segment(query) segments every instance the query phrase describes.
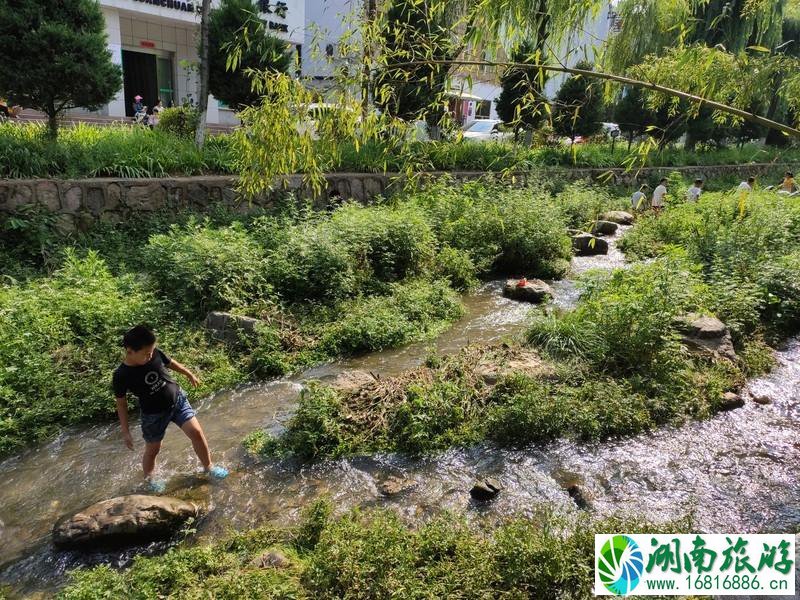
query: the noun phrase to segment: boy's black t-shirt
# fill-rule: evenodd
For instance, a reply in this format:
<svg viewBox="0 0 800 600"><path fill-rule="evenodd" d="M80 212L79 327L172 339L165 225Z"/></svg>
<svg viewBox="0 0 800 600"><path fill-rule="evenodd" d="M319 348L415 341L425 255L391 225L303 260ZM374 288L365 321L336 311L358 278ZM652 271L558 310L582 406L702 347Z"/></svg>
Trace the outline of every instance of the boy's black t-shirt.
<svg viewBox="0 0 800 600"><path fill-rule="evenodd" d="M179 387L175 380L170 376L166 368L172 361L160 349L156 349L150 361L142 366L128 366L123 363L113 372L112 385L115 398L122 398L129 391L137 397L139 401L141 412L149 414L165 412L172 409L179 391Z"/></svg>

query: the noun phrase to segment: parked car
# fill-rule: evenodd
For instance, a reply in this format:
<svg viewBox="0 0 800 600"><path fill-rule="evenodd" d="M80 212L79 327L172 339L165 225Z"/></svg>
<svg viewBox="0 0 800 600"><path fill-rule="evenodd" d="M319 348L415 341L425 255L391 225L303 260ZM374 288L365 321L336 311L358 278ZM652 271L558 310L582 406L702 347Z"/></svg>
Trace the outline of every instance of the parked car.
<svg viewBox="0 0 800 600"><path fill-rule="evenodd" d="M506 131L501 131L502 121L493 119L480 119L473 122L463 130L463 138L469 141L482 142L494 140L504 140L509 139L513 136L512 132Z"/></svg>
<svg viewBox="0 0 800 600"><path fill-rule="evenodd" d="M602 127L603 133L609 138L617 138L621 136L621 130L618 124L607 122L603 122Z"/></svg>

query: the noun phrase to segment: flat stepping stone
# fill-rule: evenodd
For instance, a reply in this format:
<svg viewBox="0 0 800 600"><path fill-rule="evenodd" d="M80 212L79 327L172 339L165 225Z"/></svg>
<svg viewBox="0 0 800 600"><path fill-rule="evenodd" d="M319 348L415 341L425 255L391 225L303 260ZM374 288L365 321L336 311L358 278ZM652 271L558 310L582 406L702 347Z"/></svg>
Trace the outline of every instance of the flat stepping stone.
<svg viewBox="0 0 800 600"><path fill-rule="evenodd" d="M520 280L513 279L506 281L503 290L504 296L514 300L524 301L538 304L545 301L553 296L553 291L551 287L543 281L536 279L522 279Z"/></svg>
<svg viewBox="0 0 800 600"><path fill-rule="evenodd" d="M135 494L113 498L93 504L72 515L62 518L54 527L52 534L55 545L61 548L77 547L99 543L105 543L119 545L130 545L142 542L171 537L184 522L201 514L201 507L197 504L166 496L155 496Z"/></svg>
<svg viewBox="0 0 800 600"><path fill-rule="evenodd" d="M608 253L608 242L589 233L583 233L572 236L572 243L575 253L579 256L583 256L604 255Z"/></svg>

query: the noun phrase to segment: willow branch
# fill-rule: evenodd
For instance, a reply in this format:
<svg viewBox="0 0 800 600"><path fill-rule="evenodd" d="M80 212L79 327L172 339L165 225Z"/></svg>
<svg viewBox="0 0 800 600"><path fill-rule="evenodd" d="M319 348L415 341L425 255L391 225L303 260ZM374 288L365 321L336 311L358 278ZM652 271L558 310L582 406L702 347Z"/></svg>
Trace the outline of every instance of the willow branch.
<svg viewBox="0 0 800 600"><path fill-rule="evenodd" d="M748 121L795 137L800 138L800 130L747 111L699 96L650 82L638 80L623 76L608 73L578 69L559 65L551 65L528 63L457 60L419 60L392 64L390 69L399 69L426 64L430 64L458 66L476 66L511 67L517 69L533 69L571 74L617 82L626 85L648 89L679 98L708 107L714 110L730 114Z"/></svg>

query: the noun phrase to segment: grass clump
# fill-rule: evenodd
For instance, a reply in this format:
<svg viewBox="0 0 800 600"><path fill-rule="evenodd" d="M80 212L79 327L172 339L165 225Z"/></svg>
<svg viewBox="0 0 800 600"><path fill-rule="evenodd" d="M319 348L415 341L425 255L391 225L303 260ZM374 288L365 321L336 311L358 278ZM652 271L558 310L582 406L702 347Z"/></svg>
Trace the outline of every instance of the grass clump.
<svg viewBox="0 0 800 600"><path fill-rule="evenodd" d="M573 519L541 512L534 520L513 519L495 528L477 528L446 512L415 529L408 526L393 512L376 510L351 512L340 517L331 516L330 506L322 500L308 509L301 525L291 529L263 528L237 534L212 545L180 546L159 557L136 557L131 568L120 572L104 566L72 571L70 584L58 595L61 600L88 600L111 597L140 598L348 598L352 599L415 598L542 598L583 599L591 596L593 584L594 534L615 531L642 533L689 531L688 522L676 522L655 526L638 520L610 518L596 521L584 516ZM264 569L257 567L258 558L267 550L281 552L289 561L288 568Z"/></svg>
<svg viewBox="0 0 800 600"><path fill-rule="evenodd" d="M215 228L206 223L191 222L184 227L174 226L166 233L151 236L145 249L143 262L158 286L184 314L192 315L246 305L260 299L269 298L271 290L265 276L266 263L264 252L240 224L236 223L229 227Z"/></svg>
<svg viewBox="0 0 800 600"><path fill-rule="evenodd" d="M743 385L745 374L764 367L764 348L751 343L746 360L735 362L691 353L681 342L677 317L688 312L706 312L707 288L694 268L678 256L587 279L582 299L574 311L557 316L541 315L530 324L527 341L546 358L523 347L470 348L453 357L444 357L396 378L375 382L350 393L319 386L311 389L301 398L299 409L279 437L261 436L254 450L266 455L285 454L311 459L389 451L418 455L490 440L504 447L548 443L562 437L586 442L639 433L665 424L678 424L689 418L707 418L720 408L722 394Z"/></svg>

